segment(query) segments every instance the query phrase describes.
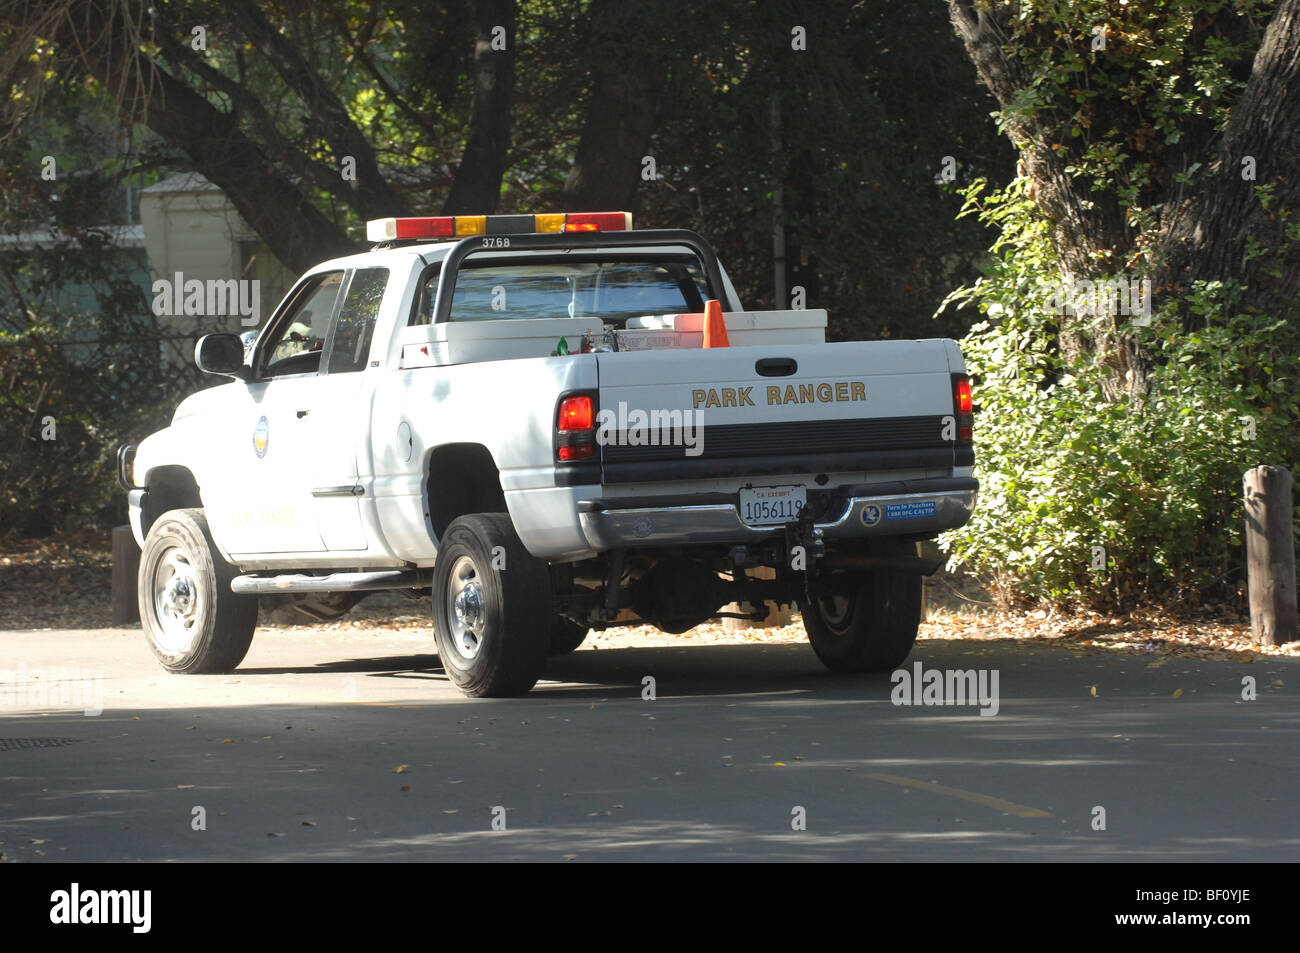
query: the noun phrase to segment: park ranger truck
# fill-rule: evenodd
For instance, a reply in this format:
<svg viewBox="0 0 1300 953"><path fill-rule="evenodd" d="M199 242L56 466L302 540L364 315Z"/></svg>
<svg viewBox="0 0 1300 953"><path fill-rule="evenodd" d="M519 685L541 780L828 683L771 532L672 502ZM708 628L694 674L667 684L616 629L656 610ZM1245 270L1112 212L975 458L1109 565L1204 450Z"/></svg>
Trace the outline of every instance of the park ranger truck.
<svg viewBox="0 0 1300 953"><path fill-rule="evenodd" d="M181 673L227 672L244 659L261 607L288 603L321 620L342 614L369 592L394 589L430 601L437 652L448 677L467 695L516 695L532 688L551 654L574 650L590 632L634 617L676 634L715 617L730 602L760 620L768 603L798 604L813 650L834 672L888 670L907 658L920 622L923 579L939 562L922 558L918 543L968 521L975 502L971 392L959 348L948 339L826 343L824 310L745 311L709 244L691 230L631 230L631 215L620 212L385 219L368 223L372 251L322 263L295 284L249 348L234 334L206 334L195 346L198 367L233 380L185 398L169 427L119 450L119 476L128 491L131 528L142 549L137 592L144 633L164 668Z"/></svg>

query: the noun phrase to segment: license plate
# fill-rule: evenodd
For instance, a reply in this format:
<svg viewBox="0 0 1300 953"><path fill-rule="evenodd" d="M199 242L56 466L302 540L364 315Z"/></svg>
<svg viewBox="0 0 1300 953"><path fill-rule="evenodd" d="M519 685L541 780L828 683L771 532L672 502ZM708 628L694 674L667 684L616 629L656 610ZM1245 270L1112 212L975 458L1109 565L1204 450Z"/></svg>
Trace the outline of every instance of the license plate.
<svg viewBox="0 0 1300 953"><path fill-rule="evenodd" d="M780 524L796 521L806 503L806 488L801 486L780 486L775 487L744 488L739 491L739 509L742 521L750 526Z"/></svg>

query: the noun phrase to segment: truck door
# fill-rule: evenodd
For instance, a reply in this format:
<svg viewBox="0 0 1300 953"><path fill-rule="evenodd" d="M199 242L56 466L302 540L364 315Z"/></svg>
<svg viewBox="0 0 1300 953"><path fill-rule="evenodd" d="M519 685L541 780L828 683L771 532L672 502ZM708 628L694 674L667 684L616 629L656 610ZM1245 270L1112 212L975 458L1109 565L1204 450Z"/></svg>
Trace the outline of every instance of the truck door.
<svg viewBox="0 0 1300 953"><path fill-rule="evenodd" d="M322 373L312 381L312 388L298 395L293 414L303 430L307 458L311 461L307 475L309 493L324 546L330 552L368 549L368 543L361 519L361 496L366 492L359 479L359 455L368 448L371 413L370 352L375 324L389 278L388 268L361 268L351 272L324 352Z"/></svg>
<svg viewBox="0 0 1300 953"><path fill-rule="evenodd" d="M341 297L345 274L342 270L310 276L302 283L259 346L254 371L242 397L215 425L212 450L222 458L223 479L215 486L204 486L205 504L225 524L213 530L230 554L319 552L325 548L310 488L313 480L312 435L304 408L310 409L317 400L324 349Z"/></svg>

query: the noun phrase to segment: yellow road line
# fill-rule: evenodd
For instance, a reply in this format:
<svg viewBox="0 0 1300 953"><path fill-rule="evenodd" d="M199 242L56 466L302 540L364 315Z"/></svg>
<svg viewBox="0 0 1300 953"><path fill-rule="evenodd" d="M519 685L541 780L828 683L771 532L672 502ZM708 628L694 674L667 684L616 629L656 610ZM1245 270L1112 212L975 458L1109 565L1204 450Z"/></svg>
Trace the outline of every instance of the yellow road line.
<svg viewBox="0 0 1300 953"><path fill-rule="evenodd" d="M1007 800L921 780L886 774L871 773L860 775L866 778L956 798L983 805L1015 816L1027 818L1042 818L1053 816L1048 812Z"/></svg>

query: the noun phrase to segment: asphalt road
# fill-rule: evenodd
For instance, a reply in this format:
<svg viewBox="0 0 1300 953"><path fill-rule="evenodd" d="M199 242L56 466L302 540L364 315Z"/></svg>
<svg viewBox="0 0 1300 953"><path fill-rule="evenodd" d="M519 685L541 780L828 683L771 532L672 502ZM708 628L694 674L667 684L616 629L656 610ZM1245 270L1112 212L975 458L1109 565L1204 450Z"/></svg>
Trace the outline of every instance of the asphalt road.
<svg viewBox="0 0 1300 953"><path fill-rule="evenodd" d="M1155 666L1140 656L1086 654L1033 642L921 641L909 660L930 669L983 669L999 673L998 714L981 717L978 707L894 705L889 675L843 678L826 674L806 644L737 644L587 649L553 662L533 695L511 700L465 700L443 677L430 644L417 634L299 631L260 634L242 668L232 676L171 676L156 667L138 630L0 632L0 762L0 854L7 861L488 860L1294 861L1300 857L1300 715L1297 661L1282 659L1243 664L1174 658ZM1254 676L1258 698L1242 700L1244 675ZM653 676L656 698L643 699L645 676Z"/></svg>

